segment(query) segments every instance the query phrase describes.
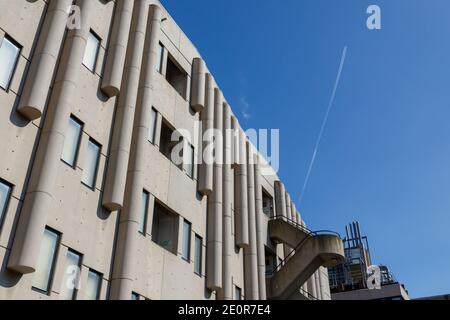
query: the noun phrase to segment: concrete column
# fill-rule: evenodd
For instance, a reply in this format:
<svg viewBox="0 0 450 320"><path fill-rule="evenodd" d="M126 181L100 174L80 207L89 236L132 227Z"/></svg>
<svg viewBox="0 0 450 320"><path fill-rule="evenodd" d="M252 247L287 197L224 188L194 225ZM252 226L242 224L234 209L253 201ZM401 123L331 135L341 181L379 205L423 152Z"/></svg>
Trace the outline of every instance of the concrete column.
<svg viewBox="0 0 450 320"><path fill-rule="evenodd" d="M31 63L23 91L22 96L17 109L24 117L31 121L40 118L45 108L49 91L56 67L68 20L68 9L72 4L72 0L51 0L45 17L38 42Z"/></svg>
<svg viewBox="0 0 450 320"><path fill-rule="evenodd" d="M199 173L199 192L205 195L211 194L213 189L213 161L214 145L213 141L214 117L214 78L208 73L205 77L205 106L201 114L201 118L203 131L202 148L203 158L201 162Z"/></svg>
<svg viewBox="0 0 450 320"><path fill-rule="evenodd" d="M317 299L322 300L321 291L320 280L320 276L318 272L316 270L316 274L315 272L314 276Z"/></svg>
<svg viewBox="0 0 450 320"><path fill-rule="evenodd" d="M307 282L307 287L308 285L309 292L314 298L318 298L317 296L316 285L315 278L315 274L313 274Z"/></svg>
<svg viewBox="0 0 450 320"><path fill-rule="evenodd" d="M292 217L291 203L291 199L290 195L286 192L285 194L286 200L285 199L286 205L286 218L290 220L289 222L293 220Z"/></svg>
<svg viewBox="0 0 450 320"><path fill-rule="evenodd" d="M151 112L154 76L157 71L156 66L158 59L158 45L160 36L161 8L155 5L149 6L140 9L148 11L148 20L143 58L143 71L139 88L133 132L132 144L128 172L123 210L121 212L119 220L118 241L113 268L113 275L111 283L111 293L110 298L114 300L130 300L133 289L133 282L135 278L135 269L137 248L136 247L139 235L138 231L141 208L141 199L144 188L145 152L145 145L148 140L148 134ZM152 220L152 214L149 212L148 220Z"/></svg>
<svg viewBox="0 0 450 320"><path fill-rule="evenodd" d="M279 181L275 181L275 195L276 215L279 217L287 217L287 211L286 213L287 208L286 206L285 187L283 183Z"/></svg>
<svg viewBox="0 0 450 320"><path fill-rule="evenodd" d="M265 264L265 248L263 226L263 218L264 214L263 209L262 188L261 179L261 168L259 156L255 154L254 158L255 168L255 175L254 179L255 183L255 191L256 213L255 211L256 219L257 248L258 268L258 276L259 298L261 300L267 300L266 289Z"/></svg>
<svg viewBox="0 0 450 320"><path fill-rule="evenodd" d="M121 86L125 62L130 30L133 10L134 0L117 0L116 5L112 31L110 40L102 82L101 89L108 97L118 96L119 94Z"/></svg>
<svg viewBox="0 0 450 320"><path fill-rule="evenodd" d="M22 211L19 219L8 267L13 270L23 274L34 272L38 256L43 233L47 222L47 217L52 201L59 164L63 148L66 131L71 111L76 108L72 104L74 95L77 94L77 87L89 30L90 15L95 9L95 3L90 0L81 0L77 3L81 9L82 29L74 30L69 32L65 43L58 74L54 84L52 96L36 154Z"/></svg>
<svg viewBox="0 0 450 320"><path fill-rule="evenodd" d="M294 223L298 223L298 216L296 206L294 202L292 200L291 203L291 209L292 219Z"/></svg>
<svg viewBox="0 0 450 320"><path fill-rule="evenodd" d="M248 216L249 238L249 245L244 248L244 272L245 294L247 300L259 300L259 289L258 282L259 278L258 271L257 242L256 228L255 195L255 188L254 184L255 180L254 159L253 161L254 154L250 142L247 141L247 164L248 176L247 174L248 182Z"/></svg>
<svg viewBox="0 0 450 320"><path fill-rule="evenodd" d="M223 168L223 271L222 269L223 277L223 284L222 289L218 291L218 298L222 300L233 300L232 266L232 257L234 245L232 235L232 171L230 162L225 161ZM226 102L224 105L223 127L224 131L231 129L231 110ZM231 148L231 135L224 135L224 158L226 159L230 157L232 151Z"/></svg>
<svg viewBox="0 0 450 320"><path fill-rule="evenodd" d="M235 116L231 116L232 137L232 168L235 169L239 166L241 154L240 156L240 126L238 120Z"/></svg>
<svg viewBox="0 0 450 320"><path fill-rule="evenodd" d="M249 245L249 227L248 196L247 163L246 136L241 128L239 131L239 164L235 171L235 206L236 228L235 233L236 241L236 245L243 248Z"/></svg>
<svg viewBox="0 0 450 320"><path fill-rule="evenodd" d="M195 112L200 112L204 109L205 103L205 97L206 67L204 61L200 58L194 58L193 62L192 71L192 77L191 106Z"/></svg>
<svg viewBox="0 0 450 320"><path fill-rule="evenodd" d="M212 291L216 291L222 289L222 252L223 230L222 226L223 220L223 142L220 136L223 131L223 96L221 91L216 88L214 92L214 128L216 132L214 142L215 161L213 165L214 173L214 185L212 194L208 198L208 220L207 224L208 229L207 252L207 268L206 272L207 282L207 288Z"/></svg>
<svg viewBox="0 0 450 320"><path fill-rule="evenodd" d="M123 81L121 86L114 124L109 161L107 168L105 187L103 197L103 206L111 211L116 211L122 209L129 161L134 119L137 100L145 40L149 8L149 0L137 0L134 7L133 16L128 49L127 49Z"/></svg>
<svg viewBox="0 0 450 320"><path fill-rule="evenodd" d="M321 280L322 296L322 300L331 300L331 295L329 281L328 269L324 267L321 267Z"/></svg>

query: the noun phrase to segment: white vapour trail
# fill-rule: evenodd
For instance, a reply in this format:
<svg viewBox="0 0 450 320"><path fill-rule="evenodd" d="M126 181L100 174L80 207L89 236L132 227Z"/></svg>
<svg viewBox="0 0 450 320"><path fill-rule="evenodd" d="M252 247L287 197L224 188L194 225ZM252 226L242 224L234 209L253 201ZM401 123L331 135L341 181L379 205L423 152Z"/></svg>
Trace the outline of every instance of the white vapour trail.
<svg viewBox="0 0 450 320"><path fill-rule="evenodd" d="M320 130L313 154L305 180L302 190L300 195L299 204L300 205L303 199L306 188L308 184L311 173L316 159L318 151L324 132L331 110L333 106L336 94L345 62L347 53L347 46L345 46L343 50L339 68L330 101L329 102L326 114Z"/></svg>

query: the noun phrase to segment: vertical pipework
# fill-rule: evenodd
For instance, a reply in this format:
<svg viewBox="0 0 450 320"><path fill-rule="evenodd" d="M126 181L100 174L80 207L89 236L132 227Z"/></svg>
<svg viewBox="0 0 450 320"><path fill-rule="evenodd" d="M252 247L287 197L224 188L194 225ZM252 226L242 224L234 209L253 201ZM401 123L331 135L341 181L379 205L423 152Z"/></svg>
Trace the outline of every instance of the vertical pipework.
<svg viewBox="0 0 450 320"><path fill-rule="evenodd" d="M254 158L255 168L255 194L256 210L256 222L257 244L258 271L258 273L259 300L267 300L266 288L265 267L265 249L263 227L263 214L264 216L263 207L262 191L261 176L261 168L259 156L255 154Z"/></svg>
<svg viewBox="0 0 450 320"><path fill-rule="evenodd" d="M116 0L116 6L111 37L106 60L105 68L102 81L101 90L109 97L118 96L120 91L124 68L131 24L133 10L134 0Z"/></svg>
<svg viewBox="0 0 450 320"><path fill-rule="evenodd" d="M208 198L208 219L207 266L207 288L212 291L216 291L222 289L222 252L223 230L222 226L223 220L223 144L222 136L223 128L223 96L221 91L217 87L214 91L214 128L215 132L214 147L215 158L213 166L214 172L214 185L212 194Z"/></svg>
<svg viewBox="0 0 450 320"><path fill-rule="evenodd" d="M59 163L63 148L67 126L72 108L76 108L72 105L73 98L76 93L89 29L90 13L94 11L94 2L90 0L81 0L77 3L81 7L82 21L81 29L69 31L64 47L60 66L54 87L36 155L22 211L19 220L8 266L11 269L23 274L34 272L38 256L42 237L47 221L47 214L52 203Z"/></svg>
<svg viewBox="0 0 450 320"><path fill-rule="evenodd" d="M204 61L200 58L194 58L193 62L192 71L192 87L191 102L191 106L196 112L200 112L204 109L205 103L205 77L206 67Z"/></svg>
<svg viewBox="0 0 450 320"><path fill-rule="evenodd" d="M232 253L233 249L232 228L232 174L231 163L225 159L223 166L223 271L223 279L222 277L223 284L222 288L218 293L218 298L222 300L232 300L233 298L232 271L231 273L232 265ZM223 112L224 112L223 119L223 128L224 132L230 131L231 125L231 111L229 106L225 102ZM226 134L224 137L224 158L227 159L231 157L232 149L231 151L232 145L231 136Z"/></svg>
<svg viewBox="0 0 450 320"><path fill-rule="evenodd" d="M242 248L244 248L249 245L249 223L248 200L247 159L246 136L241 128L239 131L239 165L235 169L235 202L236 230L235 234L236 240L236 245Z"/></svg>
<svg viewBox="0 0 450 320"><path fill-rule="evenodd" d="M48 10L44 20L42 28L35 52L32 59L26 82L25 83L21 99L17 109L24 117L31 121L40 118L43 114L51 84L56 67L59 54L65 33L68 19L68 9L72 4L72 0L52 0L49 4Z"/></svg>
<svg viewBox="0 0 450 320"><path fill-rule="evenodd" d="M154 76L157 71L158 51L158 45L160 36L161 8L155 5L140 8L149 11L142 67L143 71L140 80L133 131L133 135L124 202L124 206L119 218L118 237L118 243L115 255L110 298L116 300L130 300L133 292L133 282L135 278L135 271L138 235L138 229L142 202L141 199L144 188L145 154L145 144L147 143L152 103ZM153 216L149 215L147 219L152 220Z"/></svg>
<svg viewBox="0 0 450 320"><path fill-rule="evenodd" d="M133 14L132 25L131 27L129 45L127 50L123 81L121 86L119 99L117 107L113 130L113 134L109 159L106 176L105 188L103 196L103 206L109 210L114 211L122 209L123 205L132 138L133 130L133 125L135 114L143 56L149 10L149 4L148 0L140 0L135 3Z"/></svg>
<svg viewBox="0 0 450 320"><path fill-rule="evenodd" d="M248 195L248 216L249 238L249 246L244 248L244 269L245 291L246 300L259 300L258 275L258 268L257 245L256 225L255 202L255 188L254 184L255 174L253 156L253 152L249 141L246 142L247 154L247 168L248 187L247 191Z"/></svg>
<svg viewBox="0 0 450 320"><path fill-rule="evenodd" d="M202 148L203 157L200 165L199 176L199 192L205 195L211 194L213 189L213 177L214 168L213 170L214 135L214 78L208 73L205 77L205 107L201 113L201 118L203 131Z"/></svg>
<svg viewBox="0 0 450 320"><path fill-rule="evenodd" d="M275 194L276 210L276 214L277 216L287 218L286 206L285 187L283 183L279 181L275 181Z"/></svg>

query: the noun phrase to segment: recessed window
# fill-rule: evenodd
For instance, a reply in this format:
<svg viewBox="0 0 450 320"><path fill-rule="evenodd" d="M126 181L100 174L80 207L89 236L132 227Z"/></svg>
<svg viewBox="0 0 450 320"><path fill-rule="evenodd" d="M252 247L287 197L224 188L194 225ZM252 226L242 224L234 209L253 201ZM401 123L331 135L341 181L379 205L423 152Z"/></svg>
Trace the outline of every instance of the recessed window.
<svg viewBox="0 0 450 320"><path fill-rule="evenodd" d="M194 267L194 271L197 275L201 276L202 274L202 254L203 244L203 240L200 236L196 235L195 236L195 259L194 263L195 263Z"/></svg>
<svg viewBox="0 0 450 320"><path fill-rule="evenodd" d="M83 170L82 181L85 185L93 189L95 188L96 181L101 151L101 146L97 142L92 139L90 139L88 143L88 147L85 161Z"/></svg>
<svg viewBox="0 0 450 320"><path fill-rule="evenodd" d="M263 212L269 217L273 217L274 213L274 208L273 199L268 192L266 192L263 188L262 200L263 198Z"/></svg>
<svg viewBox="0 0 450 320"><path fill-rule="evenodd" d="M177 252L178 220L178 216L173 213L155 201L154 212L152 230L152 241L156 243L160 246L172 253L176 254Z"/></svg>
<svg viewBox="0 0 450 320"><path fill-rule="evenodd" d="M83 64L92 72L94 73L96 68L99 50L100 48L101 39L91 30L89 33L86 46L83 60Z"/></svg>
<svg viewBox="0 0 450 320"><path fill-rule="evenodd" d="M178 140L174 139L177 135L174 135L175 131L166 121L163 121L161 127L160 152L165 156L171 161L174 162L174 160L172 156L172 152L177 145L183 142L181 135L179 135Z"/></svg>
<svg viewBox="0 0 450 320"><path fill-rule="evenodd" d="M75 300L76 298L77 291L79 288L80 275L82 256L76 252L69 249L66 256L66 267L64 271L64 276L62 284L61 291L59 296L61 300Z"/></svg>
<svg viewBox="0 0 450 320"><path fill-rule="evenodd" d="M190 257L191 251L190 253L191 243L191 230L192 228L191 223L184 219L183 224L183 234L182 253L182 258L187 261L190 262Z"/></svg>
<svg viewBox="0 0 450 320"><path fill-rule="evenodd" d="M39 257L37 263L36 270L34 274L33 283L33 288L39 291L44 293L49 294L56 260L57 250L59 244L60 238L59 234L47 228L46 228L44 232L39 253Z"/></svg>
<svg viewBox="0 0 450 320"><path fill-rule="evenodd" d="M87 282L86 284L85 297L86 300L99 300L101 288L102 280L102 275L99 273L93 270L89 270Z"/></svg>
<svg viewBox="0 0 450 320"><path fill-rule="evenodd" d="M152 108L151 111L149 127L149 141L153 144L155 144L156 131L157 123L157 118L158 114L155 108Z"/></svg>
<svg viewBox="0 0 450 320"><path fill-rule="evenodd" d="M234 300L242 300L242 291L240 287L236 286L235 285L234 296Z"/></svg>
<svg viewBox="0 0 450 320"><path fill-rule="evenodd" d="M12 190L12 186L2 180L0 180L0 230L1 228L4 216L5 216L9 202Z"/></svg>
<svg viewBox="0 0 450 320"><path fill-rule="evenodd" d="M7 91L9 88L20 56L21 48L17 43L8 36L5 36L1 41L0 52L0 86L3 90Z"/></svg>
<svg viewBox="0 0 450 320"><path fill-rule="evenodd" d="M187 147L184 166L184 169L187 175L192 179L194 178L194 172L195 168L194 164L195 160L195 147L190 144L188 144Z"/></svg>
<svg viewBox="0 0 450 320"><path fill-rule="evenodd" d="M77 159L80 141L83 128L83 123L74 117L72 115L69 120L69 125L66 134L63 148L62 159L64 162L73 167L75 167L76 159Z"/></svg>
<svg viewBox="0 0 450 320"><path fill-rule="evenodd" d="M158 58L157 71L160 73L162 73L163 66L164 52L164 46L160 43L159 42L158 54Z"/></svg>
<svg viewBox="0 0 450 320"><path fill-rule="evenodd" d="M146 231L147 218L148 214L149 202L150 194L146 191L145 190L142 192L141 209L139 224L139 232L143 235L145 235Z"/></svg>
<svg viewBox="0 0 450 320"><path fill-rule="evenodd" d="M177 92L186 100L187 82L188 78L187 74L175 61L173 57L169 56L167 60L166 79Z"/></svg>

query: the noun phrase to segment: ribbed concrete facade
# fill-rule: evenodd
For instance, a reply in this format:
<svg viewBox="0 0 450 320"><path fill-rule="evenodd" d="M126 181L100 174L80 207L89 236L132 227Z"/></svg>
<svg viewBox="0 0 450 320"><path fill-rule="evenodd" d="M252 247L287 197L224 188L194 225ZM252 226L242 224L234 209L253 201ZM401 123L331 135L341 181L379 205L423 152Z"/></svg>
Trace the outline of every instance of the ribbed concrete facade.
<svg viewBox="0 0 450 320"><path fill-rule="evenodd" d="M293 200L275 173L267 174L267 165L247 138L233 110L200 54L158 1L154 0L54 0L20 1L0 0L0 60L0 66L12 65L1 74L10 73L9 82L0 88L0 190L6 190L0 197L0 299L121 299L234 299L267 300L266 276L294 248L270 240L268 221L280 215L297 225L304 225ZM307 282L298 285L318 299L329 299L328 276L321 267ZM68 267L75 259L80 267L80 286L67 294ZM176 149L169 137L182 136L181 164L166 155ZM77 28L67 28L68 24L78 11L82 14ZM213 159L191 166L188 160ZM214 133L228 133L218 140ZM17 56L11 56L12 47L18 50ZM206 139L199 139L206 132Z"/></svg>

